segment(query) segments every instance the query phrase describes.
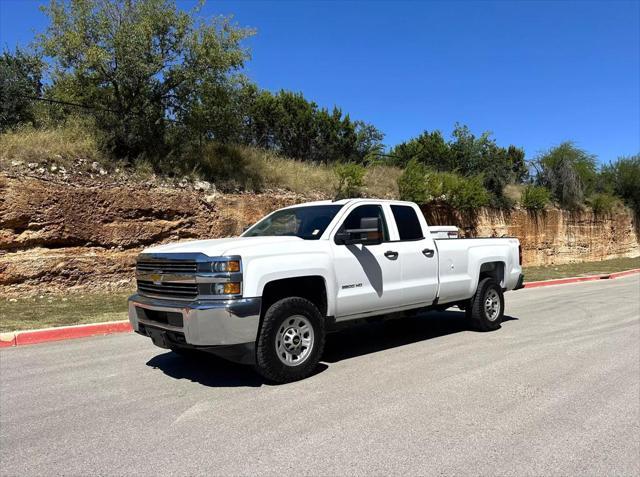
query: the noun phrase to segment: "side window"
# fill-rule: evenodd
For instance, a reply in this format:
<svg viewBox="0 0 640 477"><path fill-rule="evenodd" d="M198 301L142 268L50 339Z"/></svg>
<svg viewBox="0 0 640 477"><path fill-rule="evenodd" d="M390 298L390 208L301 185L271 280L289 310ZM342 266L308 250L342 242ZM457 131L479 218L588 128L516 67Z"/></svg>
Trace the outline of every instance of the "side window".
<svg viewBox="0 0 640 477"><path fill-rule="evenodd" d="M382 207L378 205L362 205L353 210L344 221L340 229L340 230L349 229L356 229L360 228L360 218L379 217L381 221L383 233L383 241L388 241L389 237L388 230Z"/></svg>
<svg viewBox="0 0 640 477"><path fill-rule="evenodd" d="M409 206L391 205L392 212L397 225L400 237L400 240L418 240L424 238L420 223L414 208Z"/></svg>

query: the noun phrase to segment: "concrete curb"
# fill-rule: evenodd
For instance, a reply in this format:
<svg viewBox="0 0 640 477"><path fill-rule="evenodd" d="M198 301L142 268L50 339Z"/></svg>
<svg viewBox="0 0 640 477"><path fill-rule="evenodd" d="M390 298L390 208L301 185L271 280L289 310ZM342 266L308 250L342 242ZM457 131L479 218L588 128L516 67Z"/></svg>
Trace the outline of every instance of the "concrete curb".
<svg viewBox="0 0 640 477"><path fill-rule="evenodd" d="M0 333L0 347L8 347L71 339L100 335L104 335L131 331L132 329L128 320L110 322L59 327L34 330L28 330L5 333Z"/></svg>
<svg viewBox="0 0 640 477"><path fill-rule="evenodd" d="M128 320L101 323L77 325L61 327L0 333L0 348L17 346L72 339L101 335L105 335L133 331ZM531 282L524 284L524 288L532 288L606 279L612 279L633 274L640 273L640 268L608 274L583 277L577 277Z"/></svg>
<svg viewBox="0 0 640 477"><path fill-rule="evenodd" d="M613 279L637 273L640 273L640 269L632 269L630 270L608 274L595 275L580 277L574 277L532 282L525 282L524 288L535 288L539 287L557 285L597 280L606 279Z"/></svg>

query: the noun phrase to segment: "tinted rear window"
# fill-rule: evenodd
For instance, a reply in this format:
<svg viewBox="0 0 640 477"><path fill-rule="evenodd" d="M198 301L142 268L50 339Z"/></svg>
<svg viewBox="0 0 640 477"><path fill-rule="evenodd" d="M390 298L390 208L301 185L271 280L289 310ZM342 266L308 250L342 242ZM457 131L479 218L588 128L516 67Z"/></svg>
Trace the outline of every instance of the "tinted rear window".
<svg viewBox="0 0 640 477"><path fill-rule="evenodd" d="M415 211L412 207L408 206L392 205L391 207L398 229L400 237L400 240L413 240L422 239L423 235L419 220Z"/></svg>

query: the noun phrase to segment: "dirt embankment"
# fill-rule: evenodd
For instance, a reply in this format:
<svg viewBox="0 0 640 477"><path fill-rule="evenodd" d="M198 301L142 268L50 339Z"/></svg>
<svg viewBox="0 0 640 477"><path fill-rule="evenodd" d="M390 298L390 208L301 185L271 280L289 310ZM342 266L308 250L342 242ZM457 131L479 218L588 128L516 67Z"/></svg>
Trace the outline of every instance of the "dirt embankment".
<svg viewBox="0 0 640 477"><path fill-rule="evenodd" d="M263 194L224 194L140 184L113 185L106 180L90 185L59 183L28 177L19 178L0 174L0 294L29 293L79 286L86 288L111 289L131 286L134 258L141 249L152 244L181 240L224 237L238 234L247 226L274 209L304 201L303 197L285 193Z"/></svg>
<svg viewBox="0 0 640 477"><path fill-rule="evenodd" d="M117 183L105 178L93 181L68 182L0 174L0 296L67 290L71 287L107 290L132 287L134 257L143 248L152 244L188 239L215 238L239 234L247 226L274 209L308 200L303 196L282 192L259 194L223 194L186 188L159 186L153 183ZM525 261L528 265L552 264L640 255L640 247L631 216L627 214L598 217L589 212L572 213L554 210L538 213L516 210L508 213L486 209L472 216L437 207L430 207L423 210L430 224L457 224L469 236L517 236L522 242Z"/></svg>

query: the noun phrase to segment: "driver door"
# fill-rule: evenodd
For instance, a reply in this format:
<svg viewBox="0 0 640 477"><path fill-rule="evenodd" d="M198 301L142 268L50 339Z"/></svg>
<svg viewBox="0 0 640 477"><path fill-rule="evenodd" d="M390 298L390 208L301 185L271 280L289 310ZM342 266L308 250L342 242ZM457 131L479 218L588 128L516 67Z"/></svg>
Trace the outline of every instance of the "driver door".
<svg viewBox="0 0 640 477"><path fill-rule="evenodd" d="M402 300L401 267L398 255L393 253L392 244L388 243L389 237L386 218L382 206L373 204L357 206L350 211L336 233L346 229L358 229L361 218L380 217L383 231L383 243L375 245L340 245L336 244L333 236L334 269L337 287L336 316L337 321L347 319L351 316L374 311L378 311L401 306Z"/></svg>

